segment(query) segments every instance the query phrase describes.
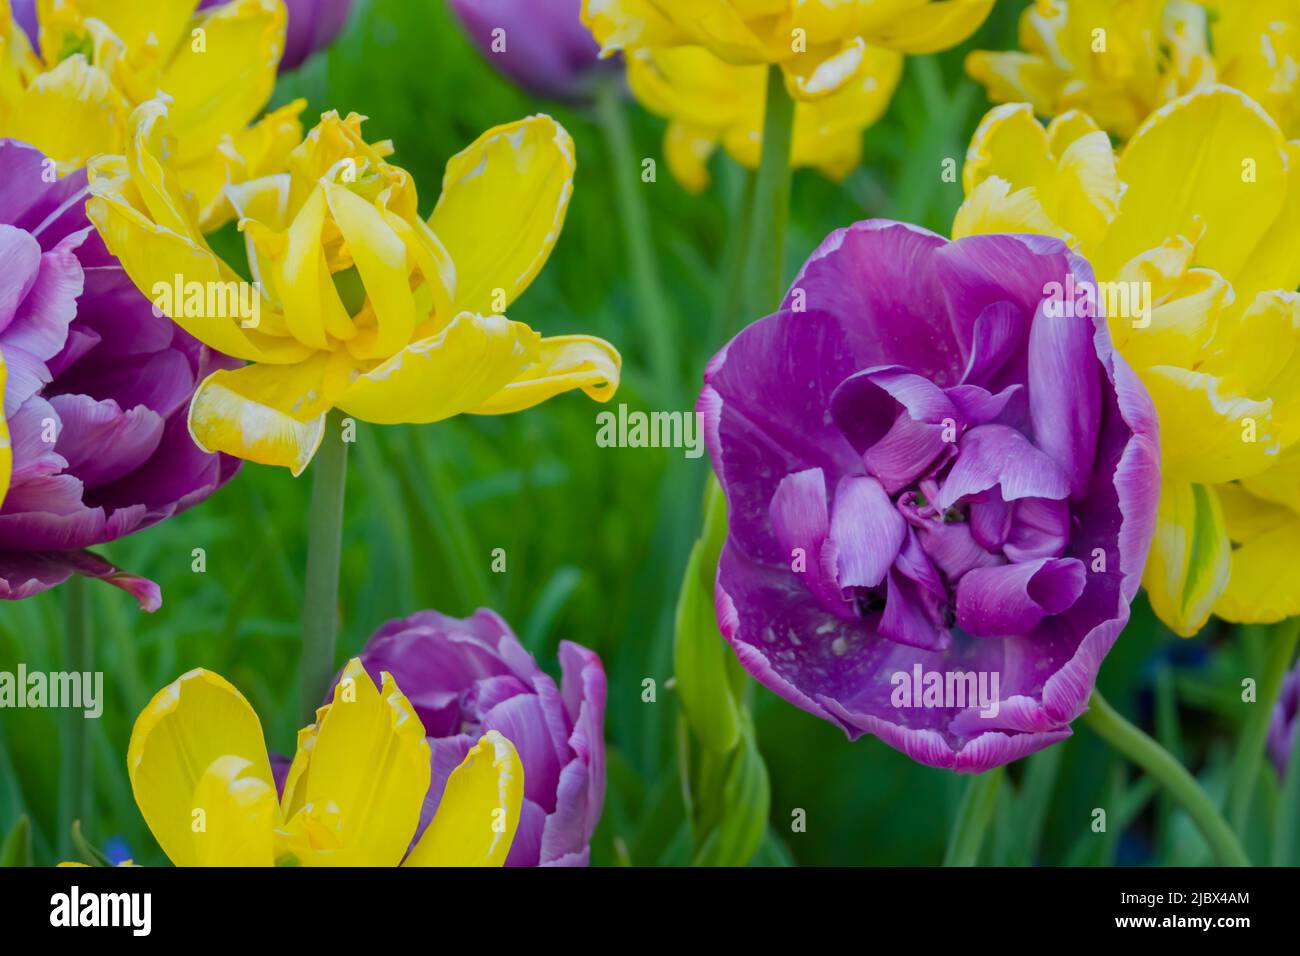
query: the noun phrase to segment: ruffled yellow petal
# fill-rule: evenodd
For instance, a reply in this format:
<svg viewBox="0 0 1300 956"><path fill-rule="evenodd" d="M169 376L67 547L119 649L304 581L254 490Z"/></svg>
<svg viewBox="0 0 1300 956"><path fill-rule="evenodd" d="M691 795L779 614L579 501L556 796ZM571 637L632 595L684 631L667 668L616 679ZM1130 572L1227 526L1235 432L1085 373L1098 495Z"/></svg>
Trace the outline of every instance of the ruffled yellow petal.
<svg viewBox="0 0 1300 956"><path fill-rule="evenodd" d="M1300 537L1300 515L1289 508L1254 496L1239 485L1229 484L1216 487L1222 501L1229 536L1235 545L1231 553L1231 573L1226 588L1214 607L1214 614L1232 622L1272 623L1300 613L1300 567L1294 560L1296 542Z"/></svg>
<svg viewBox="0 0 1300 956"><path fill-rule="evenodd" d="M1272 404L1268 399L1257 400L1229 392L1220 380L1208 374L1165 365L1137 369L1160 415L1162 472L1168 479L1211 484L1254 476L1266 470L1276 461L1279 443L1272 421Z"/></svg>
<svg viewBox="0 0 1300 956"><path fill-rule="evenodd" d="M546 261L560 233L571 196L575 162L573 141L563 127L548 116L540 115L489 130L448 162L443 182L443 190L429 222L454 263L456 282L452 309L487 314L500 313L526 289Z"/></svg>
<svg viewBox="0 0 1300 956"><path fill-rule="evenodd" d="M664 157L673 176L688 192L698 194L708 187L711 179L707 164L718 146L717 136L712 132L680 122L670 122L665 132L664 143Z"/></svg>
<svg viewBox="0 0 1300 956"><path fill-rule="evenodd" d="M1232 289L1222 277L1209 270L1191 269L1179 277L1172 290L1152 309L1149 317L1117 316L1109 320L1112 328L1125 324L1123 351L1124 358L1135 368L1164 365L1193 369L1203 357L1203 352L1215 336L1219 317L1226 305L1232 301ZM1224 381L1223 386L1232 391L1253 394L1234 387L1232 382Z"/></svg>
<svg viewBox="0 0 1300 956"><path fill-rule="evenodd" d="M1095 260L1099 274L1108 274L1135 256L1175 235L1193 236L1204 230L1197 256L1198 265L1214 269L1230 282L1244 269L1273 222L1284 197L1287 154L1282 134L1257 104L1236 91L1221 87L1184 97L1159 109L1138 131L1121 155L1118 172L1126 187L1117 216Z"/></svg>
<svg viewBox="0 0 1300 956"><path fill-rule="evenodd" d="M538 359L511 382L483 403L468 410L474 414L501 414L512 413L541 403L558 394L580 388L593 400L603 402L610 400L618 388L622 358L613 346L601 339L588 336L560 336L541 339Z"/></svg>
<svg viewBox="0 0 1300 956"><path fill-rule="evenodd" d="M994 233L1035 233L1057 237L1073 243L1075 238L1051 220L1044 209L1036 188L1031 187L1012 191L1011 184L1000 178L994 177L983 181L966 197L954 218L952 237L958 239L971 235Z"/></svg>
<svg viewBox="0 0 1300 956"><path fill-rule="evenodd" d="M602 56L608 56L620 50L675 45L683 41L685 37L675 24L660 12L653 0L582 0L581 18L602 48Z"/></svg>
<svg viewBox="0 0 1300 956"><path fill-rule="evenodd" d="M151 0L147 3L127 2L120 0L64 0L65 5L75 8L81 18L92 18L103 22L122 42L129 50L151 44L168 55L180 42L183 35L188 37L190 19L199 5L199 0ZM41 14L47 14L58 5L57 0L40 0Z"/></svg>
<svg viewBox="0 0 1300 956"><path fill-rule="evenodd" d="M47 72L41 74L14 99L5 117L4 136L26 141L66 167L84 166L97 153L120 151L126 139L130 105L103 69L88 63L84 55L78 54L63 60Z"/></svg>
<svg viewBox="0 0 1300 956"><path fill-rule="evenodd" d="M1203 626L1228 582L1230 546L1222 510L1214 487L1167 479L1162 482L1155 532L1143 579L1154 611L1165 624L1181 636L1192 636Z"/></svg>
<svg viewBox="0 0 1300 956"><path fill-rule="evenodd" d="M189 408L189 430L196 444L207 451L222 452L250 461L290 468L294 475L300 475L315 454L324 435L325 419L333 399L341 392L348 373L346 353L317 352L306 361L291 366L254 364L233 370L217 370L201 381Z"/></svg>
<svg viewBox="0 0 1300 956"><path fill-rule="evenodd" d="M177 142L177 164L184 166L210 152L224 134L244 129L262 110L270 96L285 41L286 11L281 0L234 0L206 11L194 21L194 29L203 31L202 38L181 44L162 76L160 88L173 98L172 125Z"/></svg>
<svg viewBox="0 0 1300 956"><path fill-rule="evenodd" d="M256 829L265 818L267 789L273 798L274 785L259 719L240 692L218 675L199 668L185 674L158 692L137 718L128 745L127 768L135 800L151 832L170 860L177 866L200 865L224 852L214 844L227 837L250 862L254 853L264 862Z"/></svg>
<svg viewBox="0 0 1300 956"><path fill-rule="evenodd" d="M435 815L405 862L404 866L500 866L504 864L515 835L522 806L524 779L523 766L512 743L496 731L489 731L472 747L462 763L451 773Z"/></svg>
<svg viewBox="0 0 1300 956"><path fill-rule="evenodd" d="M335 403L349 415L378 424L431 423L480 407L539 360L540 337L525 325L495 315L487 316L463 312L435 336L414 342L374 368L357 376Z"/></svg>
<svg viewBox="0 0 1300 956"><path fill-rule="evenodd" d="M423 726L389 674L384 673L382 687L378 689L355 658L345 668L328 709L323 707L310 754L310 771L297 785L304 791L303 807L286 822L287 844L302 865L396 866L402 860L418 825L422 803L431 778L430 753Z"/></svg>

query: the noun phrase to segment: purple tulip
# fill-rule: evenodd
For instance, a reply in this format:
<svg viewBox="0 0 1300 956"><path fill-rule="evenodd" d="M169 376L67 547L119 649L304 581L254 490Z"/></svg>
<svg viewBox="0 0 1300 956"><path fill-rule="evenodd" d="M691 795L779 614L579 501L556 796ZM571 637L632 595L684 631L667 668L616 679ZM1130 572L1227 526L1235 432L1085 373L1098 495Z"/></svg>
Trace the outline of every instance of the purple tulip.
<svg viewBox="0 0 1300 956"><path fill-rule="evenodd" d="M699 404L711 457L729 505L729 530L719 565L715 596L720 627L748 672L778 695L856 736L869 732L923 764L976 773L1024 756L1070 735L1069 723L1085 709L1099 666L1126 622L1154 529L1160 475L1156 417L1147 393L1116 351L1091 299L1057 294L1092 287L1092 268L1057 240L1031 236L978 236L953 242L914 226L871 220L831 234L805 264L778 313L752 323L709 363Z"/></svg>
<svg viewBox="0 0 1300 956"><path fill-rule="evenodd" d="M0 351L9 370L3 405L12 443L13 469L9 491L0 510L0 597L17 600L58 585L74 573L102 578L132 593L147 611L159 607L160 595L156 584L118 569L85 549L151 526L207 497L236 472L238 461L200 451L189 436L185 417L197 381L217 367L228 367L231 361L210 351L155 312L107 250L85 214L86 171L51 181L53 167L37 149L13 140L0 140Z"/></svg>
<svg viewBox="0 0 1300 956"><path fill-rule="evenodd" d="M450 7L489 63L525 89L543 96L569 100L583 99L589 93L593 76L599 71L616 68L617 61L599 59L599 47L580 19L581 0L449 0Z"/></svg>
<svg viewBox="0 0 1300 956"><path fill-rule="evenodd" d="M285 51L279 66L281 73L295 69L315 53L323 49L335 40L342 30L351 12L352 0L284 0L288 15ZM229 0L202 0L198 9L204 9L224 3Z"/></svg>
<svg viewBox="0 0 1300 956"><path fill-rule="evenodd" d="M600 659L594 652L566 640L559 643L561 686L541 670L506 624L491 610L482 609L463 621L430 610L384 624L369 640L359 657L371 677L380 682L382 671L390 673L424 725L432 753L432 777L415 840L433 817L449 775L481 734L494 728L514 743L524 769L524 799L520 821L507 861L507 866L587 865L591 838L602 810L605 786L605 752L603 729L607 682Z"/></svg>
<svg viewBox="0 0 1300 956"><path fill-rule="evenodd" d="M1300 660L1295 667L1286 677L1271 719L1268 737L1268 752L1280 779L1285 777L1290 756L1297 729L1297 713L1300 709Z"/></svg>

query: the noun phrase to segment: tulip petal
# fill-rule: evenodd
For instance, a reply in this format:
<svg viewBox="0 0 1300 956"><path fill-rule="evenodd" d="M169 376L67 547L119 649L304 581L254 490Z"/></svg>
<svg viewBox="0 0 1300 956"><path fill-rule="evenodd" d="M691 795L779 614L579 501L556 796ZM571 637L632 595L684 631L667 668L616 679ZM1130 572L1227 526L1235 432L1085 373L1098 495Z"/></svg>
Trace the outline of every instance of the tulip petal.
<svg viewBox="0 0 1300 956"><path fill-rule="evenodd" d="M194 22L195 30L202 30L202 44L196 39L179 45L159 84L173 99L173 128L178 144L177 162L182 166L207 154L222 136L233 130L242 130L261 112L270 96L285 43L286 9L279 0L234 0L202 14Z"/></svg>
<svg viewBox="0 0 1300 956"><path fill-rule="evenodd" d="M209 839L218 836L218 832L196 833L197 809L216 811L208 820L224 832L250 837L266 808L256 783L275 790L261 726L256 714L243 695L218 674L196 668L159 691L135 720L128 748L127 767L136 802L156 841L176 866L201 865L216 852L208 846ZM198 797L211 800L208 808L195 804ZM234 758L235 763L214 764L223 758Z"/></svg>
<svg viewBox="0 0 1300 956"><path fill-rule="evenodd" d="M1143 579L1153 610L1173 630L1182 636L1191 637L1203 626L1229 581L1231 551L1223 511L1214 487L1166 478L1162 483L1156 518L1156 528Z"/></svg>
<svg viewBox="0 0 1300 956"><path fill-rule="evenodd" d="M31 144L52 159L69 166L83 166L97 153L120 150L125 138L130 105L118 90L105 70L87 63L85 56L78 54L65 59L48 72L42 73L13 101L5 115L4 136Z"/></svg>
<svg viewBox="0 0 1300 956"><path fill-rule="evenodd" d="M205 451L220 451L247 460L290 468L295 475L301 474L314 455L324 435L325 415L329 411L331 390L326 383L328 371L336 358L328 353L317 353L311 360L291 366L254 364L233 370L217 370L200 383L189 408L189 430L195 442Z"/></svg>
<svg viewBox="0 0 1300 956"><path fill-rule="evenodd" d="M490 314L503 312L514 299L525 290L543 266L562 229L572 189L575 162L573 142L565 129L549 116L541 115L490 129L447 163L442 192L428 223L450 254L457 275L453 310Z"/></svg>
<svg viewBox="0 0 1300 956"><path fill-rule="evenodd" d="M1283 509L1265 507L1271 523L1268 529L1233 548L1230 555L1230 572L1225 588L1212 609L1215 614L1231 622L1274 623L1300 613L1300 566L1294 559L1296 542L1300 535L1300 516L1287 510L1281 519L1277 513Z"/></svg>
<svg viewBox="0 0 1300 956"><path fill-rule="evenodd" d="M353 658L344 669L330 705L322 710L310 751L309 772L296 784L304 793L303 809L290 819L287 826L295 855L303 865L396 866L402 859L418 824L421 805L431 779L430 750L420 721L390 675L384 674L381 688L377 688L358 660ZM325 847L310 846L313 824L328 820L338 845Z"/></svg>
<svg viewBox="0 0 1300 956"><path fill-rule="evenodd" d="M196 866L270 866L274 864L273 836L276 823L277 797L274 783L260 778L253 763L239 756L229 754L217 758L205 770L194 789L191 832ZM194 818L201 811L202 827Z"/></svg>
<svg viewBox="0 0 1300 956"><path fill-rule="evenodd" d="M611 400L620 382L621 356L613 346L601 339L589 336L574 335L541 338L539 358L499 391L482 403L469 410L473 414L506 414L534 406L564 392L580 388L592 399L602 403Z"/></svg>
<svg viewBox="0 0 1300 956"><path fill-rule="evenodd" d="M914 9L892 19L880 28L868 33L867 40L873 43L910 54L932 53L952 47L969 37L984 21L993 7L994 0L941 0L915 5Z"/></svg>
<svg viewBox="0 0 1300 956"><path fill-rule="evenodd" d="M430 423L485 406L538 361L540 337L526 326L498 315L460 314L437 335L414 342L386 361L355 378L335 404L352 416L379 424ZM540 379L535 391L545 391L547 379ZM525 386L521 400L536 393ZM509 400L502 399L502 408L510 411ZM525 401L519 407L536 403Z"/></svg>
<svg viewBox="0 0 1300 956"><path fill-rule="evenodd" d="M7 417L0 409L0 505L2 505L8 492L12 473L13 461L13 455ZM3 353L0 353L0 397L4 394L7 381L7 371L4 360Z"/></svg>
<svg viewBox="0 0 1300 956"><path fill-rule="evenodd" d="M405 866L500 866L504 864L518 826L523 799L524 775L522 764L513 744L498 732L490 731L483 735L449 777L435 816L405 862Z"/></svg>

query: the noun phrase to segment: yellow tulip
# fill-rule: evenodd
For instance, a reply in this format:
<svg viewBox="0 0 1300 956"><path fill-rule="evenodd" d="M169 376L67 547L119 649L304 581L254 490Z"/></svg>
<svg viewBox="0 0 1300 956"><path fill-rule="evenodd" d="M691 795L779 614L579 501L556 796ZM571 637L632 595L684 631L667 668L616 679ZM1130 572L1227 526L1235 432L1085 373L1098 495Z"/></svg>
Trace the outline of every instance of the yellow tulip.
<svg viewBox="0 0 1300 956"><path fill-rule="evenodd" d="M1039 0L1022 14L1020 29L1022 51L976 51L969 56L966 68L996 102L1028 101L1039 115L1054 116L1076 108L1088 113L1101 127L1126 140L1158 106L1193 91L1221 83L1242 90L1266 108L1288 136L1300 135L1300 6L1289 0Z"/></svg>
<svg viewBox="0 0 1300 956"><path fill-rule="evenodd" d="M1289 141L1261 106L1237 90L1219 86L1186 95L1161 107L1141 125L1118 156L1098 124L1082 112L1068 111L1043 128L1028 103L995 107L973 136L964 170L965 201L954 219L953 237L997 231L1032 232L1060 236L1092 262L1114 342L1152 394L1160 419L1163 478L1155 538L1144 579L1154 610L1179 634L1193 635L1213 613L1232 621L1272 622L1300 613L1300 569L1289 555L1300 530L1300 297L1294 292L1300 281L1300 145Z"/></svg>
<svg viewBox="0 0 1300 956"><path fill-rule="evenodd" d="M582 19L602 46L602 55L648 49L656 52L679 47L701 47L729 64L741 66L780 64L789 94L797 100L816 100L841 90L857 77L880 67L872 46L905 53L927 53L949 48L970 36L987 17L994 0L674 0L583 0Z"/></svg>
<svg viewBox="0 0 1300 956"><path fill-rule="evenodd" d="M738 164L757 169L761 151L767 70L761 65L732 65L697 45L658 50L640 49L627 58L627 78L633 94L647 109L670 120L665 135L665 157L675 178L691 191L700 191L709 184L707 162L720 143ZM841 179L859 164L862 132L885 112L901 75L903 54L878 47L867 47L865 66L852 80L827 97L795 103L791 156L792 167L814 167L832 179Z"/></svg>
<svg viewBox="0 0 1300 956"><path fill-rule="evenodd" d="M286 10L281 0L239 0L197 13L198 0L152 0L148 4L110 0L38 0L39 50L34 50L13 18L9 0L0 0L0 135L29 142L59 163L62 171L86 165L94 155L124 153L132 108L162 92L172 97L172 122L178 145L173 161L178 183L196 196L200 226L208 232L223 224L233 212L223 195L223 186L275 172L302 135L298 117L306 101L296 101L253 122L270 98L285 40Z"/></svg>
<svg viewBox="0 0 1300 956"><path fill-rule="evenodd" d="M357 659L348 663L329 703L318 710L315 723L301 730L282 796L278 798L258 717L242 694L222 677L204 669L191 670L157 693L136 720L128 747L128 772L136 803L163 852L176 866L502 866L517 828L523 797L523 767L512 744L495 730L484 734L449 778L435 816L408 855L431 778L430 749L418 717L387 672L377 688Z"/></svg>
<svg viewBox="0 0 1300 956"><path fill-rule="evenodd" d="M567 131L542 114L490 130L448 162L441 196L427 221L418 214L415 183L406 171L385 161L392 144L368 144L361 136L362 117L327 113L288 158L288 171L226 189L238 213L260 306L257 320L174 307L168 314L205 345L253 364L212 373L199 386L188 414L191 433L200 447L302 472L321 443L326 415L332 408L374 423L432 423L461 413L498 414L521 410L576 387L605 402L617 389L621 359L604 340L578 335L546 338L501 314L539 272L559 235L572 191L574 148ZM148 292L193 282L223 289L240 278L207 244L173 167L168 104L156 99L134 112L125 156L103 157L91 164L90 217L137 286Z"/></svg>

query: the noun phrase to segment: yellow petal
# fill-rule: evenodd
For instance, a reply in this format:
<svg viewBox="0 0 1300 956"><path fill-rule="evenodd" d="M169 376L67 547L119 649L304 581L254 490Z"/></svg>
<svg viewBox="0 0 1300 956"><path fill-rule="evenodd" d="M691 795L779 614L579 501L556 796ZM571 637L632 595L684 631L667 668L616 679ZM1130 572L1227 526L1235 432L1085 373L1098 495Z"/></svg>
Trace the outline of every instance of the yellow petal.
<svg viewBox="0 0 1300 956"><path fill-rule="evenodd" d="M664 140L664 155L670 171L675 179L689 192L697 194L706 189L711 180L708 163L718 144L716 136L700 128L673 121L666 128Z"/></svg>
<svg viewBox="0 0 1300 956"><path fill-rule="evenodd" d="M417 324L417 313L410 283L406 246L399 235L388 225L382 212L374 205L345 188L331 184L324 189L333 220L341 232L359 272L376 325L372 335L363 333L363 341L349 345L351 353L358 358L388 358L409 343Z"/></svg>
<svg viewBox="0 0 1300 956"><path fill-rule="evenodd" d="M560 233L571 195L575 163L573 142L564 128L548 116L538 115L517 122L492 128L448 162L443 182L443 190L430 219L430 226L447 250L455 267L456 287L452 308L457 312L500 313L526 289L546 261Z"/></svg>
<svg viewBox="0 0 1300 956"><path fill-rule="evenodd" d="M1192 236L1204 229L1196 263L1215 270L1231 283L1249 261L1278 214L1286 170L1285 143L1279 130L1260 107L1238 91L1221 88L1195 93L1163 106L1139 129L1120 157L1119 177L1126 185L1117 216L1094 262L1099 275L1108 275L1133 257L1175 235Z"/></svg>
<svg viewBox="0 0 1300 956"><path fill-rule="evenodd" d="M608 56L619 50L643 47L658 47L680 43L685 37L674 23L663 15L651 0L582 0L581 19L602 47L602 56Z"/></svg>
<svg viewBox="0 0 1300 956"><path fill-rule="evenodd" d="M995 107L984 116L971 139L963 169L963 185L967 194L987 178L995 176L1007 181L1013 189L1038 186L1054 174L1054 169L1047 132L1035 118L1032 109L1026 104L1017 103Z"/></svg>
<svg viewBox="0 0 1300 956"><path fill-rule="evenodd" d="M285 41L286 9L280 0L234 0L206 11L195 20L195 30L203 30L202 41L195 39L181 44L162 77L160 87L173 98L172 122L178 145L177 163L182 166L208 153L223 135L244 129L263 108L270 96Z"/></svg>
<svg viewBox="0 0 1300 956"><path fill-rule="evenodd" d="M599 338L576 335L542 338L538 359L507 385L488 399L470 410L473 414L502 414L515 412L541 403L558 394L580 388L594 401L605 402L612 398L618 387L621 367L621 356L613 346Z"/></svg>
<svg viewBox="0 0 1300 956"><path fill-rule="evenodd" d="M156 46L165 54L169 54L188 30L189 21L198 6L199 0L152 0L148 3L124 3L119 0L75 0L75 7L81 17L97 19L106 24L129 50L151 44Z"/></svg>
<svg viewBox="0 0 1300 956"><path fill-rule="evenodd" d="M383 674L382 688L377 688L358 660L352 659L345 668L329 707L323 710L311 752L303 808L286 826L291 831L300 828L309 838L313 833L310 822L323 822L332 830L333 846L319 846L310 851L300 843L296 855L304 865L395 866L402 860L418 825L421 807L431 779L430 752L422 724L388 673Z"/></svg>
<svg viewBox="0 0 1300 956"><path fill-rule="evenodd" d="M1274 432L1271 401L1256 400L1229 392L1220 380L1208 374L1164 365L1137 370L1160 415L1162 473L1170 479L1211 484L1254 476L1266 470L1277 460L1278 439Z"/></svg>
<svg viewBox="0 0 1300 956"><path fill-rule="evenodd" d="M286 467L298 476L310 462L322 440L331 398L343 384L337 366L347 358L343 353L318 352L305 362L290 366L254 364L233 370L217 370L204 379L197 389L189 410L189 430L196 444L207 451L222 452L250 461Z"/></svg>
<svg viewBox="0 0 1300 956"><path fill-rule="evenodd" d="M239 691L218 675L200 668L186 673L157 693L135 721L128 748L127 768L136 803L157 842L176 866L200 865L206 852L194 829L199 820L194 810L216 809L216 822L245 837L252 832L251 817L261 815L265 808L258 783L275 790L260 723L255 712ZM218 767L204 785L203 795L225 794L208 808L195 805L200 783L216 761L229 756L239 761L238 771L228 762ZM221 781L235 786L222 789Z"/></svg>
<svg viewBox="0 0 1300 956"><path fill-rule="evenodd" d="M982 24L993 8L994 0L940 0L922 4L890 21L880 29L869 31L866 38L870 42L909 54L925 54L947 49L964 41Z"/></svg>
<svg viewBox="0 0 1300 956"><path fill-rule="evenodd" d="M28 142L58 162L70 166L84 166L96 153L121 151L126 140L130 106L105 71L88 63L83 55L77 54L64 60L36 78L14 102L7 112L4 136Z"/></svg>
<svg viewBox="0 0 1300 956"><path fill-rule="evenodd" d="M1214 613L1232 622L1273 623L1300 613L1300 565L1295 560L1296 541L1300 538L1300 516L1287 510L1285 519L1275 520L1269 529L1234 548L1231 554L1231 572L1226 588L1214 607Z"/></svg>
<svg viewBox="0 0 1300 956"><path fill-rule="evenodd" d="M1011 191L1011 185L998 176L981 181L964 201L954 218L953 238L958 239L971 235L995 233L1035 233L1059 237L1072 244L1075 238L1052 221L1044 209L1036 188L1032 187Z"/></svg>
<svg viewBox="0 0 1300 956"><path fill-rule="evenodd" d="M1165 479L1162 483L1155 532L1143 579L1154 611L1165 624L1181 636L1192 636L1203 626L1228 581L1230 548L1222 511L1214 487Z"/></svg>
<svg viewBox="0 0 1300 956"><path fill-rule="evenodd" d="M404 866L500 866L504 864L516 831L522 806L524 779L523 766L512 743L496 731L488 731L470 750L461 764L451 773L434 817L405 862Z"/></svg>
<svg viewBox="0 0 1300 956"><path fill-rule="evenodd" d="M414 342L371 370L356 377L335 403L348 414L377 424L432 423L483 405L537 361L540 337L525 325L511 321L502 316L485 316L462 312L437 335Z"/></svg>
<svg viewBox="0 0 1300 956"><path fill-rule="evenodd" d="M1110 321L1111 326L1126 324L1131 328L1124 336L1123 356L1135 369L1156 365L1169 365L1185 368L1195 367L1201 359L1203 351L1215 335L1219 317L1225 306L1232 301L1232 289L1222 277L1210 270L1191 269L1181 276L1167 296L1151 310L1149 317L1118 316ZM1224 387L1237 392L1232 382L1224 381Z"/></svg>
<svg viewBox="0 0 1300 956"><path fill-rule="evenodd" d="M192 798L191 823L194 866L270 866L274 865L273 836L277 822L277 798L274 783L259 777L255 764L239 756L230 754L215 758L200 777Z"/></svg>
<svg viewBox="0 0 1300 956"><path fill-rule="evenodd" d="M295 339L315 349L330 349L327 331L339 338L351 338L356 332L340 298L326 262L322 236L329 208L325 190L319 185L312 191L285 234L286 243L275 283L283 302L286 325Z"/></svg>

